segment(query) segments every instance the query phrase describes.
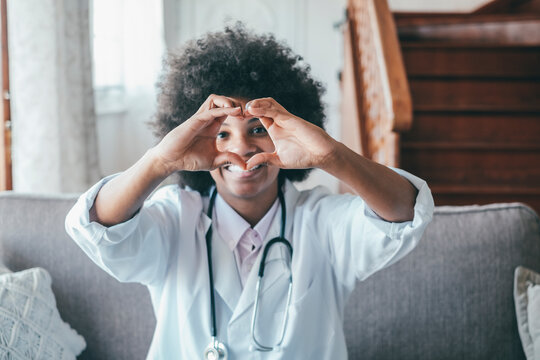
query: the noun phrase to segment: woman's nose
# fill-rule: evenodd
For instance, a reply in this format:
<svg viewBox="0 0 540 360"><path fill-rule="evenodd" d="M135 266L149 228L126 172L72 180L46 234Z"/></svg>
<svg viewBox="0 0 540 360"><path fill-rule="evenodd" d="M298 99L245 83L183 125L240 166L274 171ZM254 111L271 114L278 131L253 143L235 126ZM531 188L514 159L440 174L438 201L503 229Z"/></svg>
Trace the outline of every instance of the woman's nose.
<svg viewBox="0 0 540 360"><path fill-rule="evenodd" d="M257 152L257 146L246 136L240 135L232 136L228 142L226 150L237 154L241 156L251 156Z"/></svg>

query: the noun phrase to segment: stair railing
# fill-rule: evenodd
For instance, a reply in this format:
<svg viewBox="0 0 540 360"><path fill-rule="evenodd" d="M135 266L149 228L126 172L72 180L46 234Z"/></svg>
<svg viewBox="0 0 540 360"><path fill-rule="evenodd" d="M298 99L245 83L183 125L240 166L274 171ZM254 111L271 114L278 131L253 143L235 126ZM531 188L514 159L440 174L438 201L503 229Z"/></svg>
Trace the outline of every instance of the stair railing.
<svg viewBox="0 0 540 360"><path fill-rule="evenodd" d="M371 159L389 166L399 166L399 133L410 129L412 122L412 102L394 21L386 0L348 0L347 21L344 27L345 49L345 62L342 77L343 103L342 107L343 119L342 140L354 150Z"/></svg>

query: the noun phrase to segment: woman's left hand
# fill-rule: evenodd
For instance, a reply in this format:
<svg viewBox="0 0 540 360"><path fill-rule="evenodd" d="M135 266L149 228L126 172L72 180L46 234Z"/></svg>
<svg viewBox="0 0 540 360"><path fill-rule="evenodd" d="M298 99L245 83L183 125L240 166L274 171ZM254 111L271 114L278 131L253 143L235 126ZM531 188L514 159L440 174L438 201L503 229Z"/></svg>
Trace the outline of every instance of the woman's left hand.
<svg viewBox="0 0 540 360"><path fill-rule="evenodd" d="M247 161L247 170L259 164L266 163L282 168L306 168L315 167L320 168L350 186L352 190L362 197L371 208L380 216L388 221L399 222L412 220L414 215L414 207L417 191L410 182L387 167L365 158L332 138L322 129L302 119L291 114L273 99L267 98L254 100L246 104L245 118L249 116L259 118L274 143L275 149L273 153L258 153Z"/></svg>
<svg viewBox="0 0 540 360"><path fill-rule="evenodd" d="M262 98L250 101L246 106L244 117L251 116L259 118L274 143L275 149L273 153L259 153L250 158L247 162L247 170L259 164L265 163L286 169L298 169L318 167L323 167L330 157L335 149L336 141L322 129L290 113L272 98Z"/></svg>

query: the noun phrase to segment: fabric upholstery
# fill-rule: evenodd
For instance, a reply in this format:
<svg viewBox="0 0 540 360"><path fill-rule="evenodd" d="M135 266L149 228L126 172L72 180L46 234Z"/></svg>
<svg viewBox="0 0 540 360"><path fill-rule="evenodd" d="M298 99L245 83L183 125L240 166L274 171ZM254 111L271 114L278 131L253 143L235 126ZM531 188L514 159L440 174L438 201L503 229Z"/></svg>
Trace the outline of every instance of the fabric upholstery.
<svg viewBox="0 0 540 360"><path fill-rule="evenodd" d="M496 204L485 206L453 207L437 207L433 221L427 228L423 238L415 250L397 264L376 274L362 283L358 283L346 309L345 326L351 359L439 359L525 359L518 332L513 299L513 277L516 266L521 265L540 271L540 223L537 215L528 207L518 204Z"/></svg>
<svg viewBox="0 0 540 360"><path fill-rule="evenodd" d="M345 310L345 325L350 359L515 359L525 359L518 332L512 293L514 270L519 264L540 272L540 220L530 208L519 204L499 204L484 206L458 207L439 207L421 242L415 250L401 261L358 284ZM53 281L53 286L61 316L87 340L87 348L81 355L80 359L145 359L155 324L147 291L140 285L118 283L92 263L64 232L64 216L75 201L75 197L56 198L0 193L0 255L10 269L17 270L40 266L50 271Z"/></svg>
<svg viewBox="0 0 540 360"><path fill-rule="evenodd" d="M66 234L64 228L65 216L76 200L76 196L65 196L57 197L33 195L23 195L8 192L0 194L0 256L7 267L13 271L18 271L34 267L41 267L48 270L52 279L52 287L62 319L86 339L87 347L77 359L145 359L148 350L155 325L155 321L148 293L143 286L136 284L121 284L97 267Z"/></svg>

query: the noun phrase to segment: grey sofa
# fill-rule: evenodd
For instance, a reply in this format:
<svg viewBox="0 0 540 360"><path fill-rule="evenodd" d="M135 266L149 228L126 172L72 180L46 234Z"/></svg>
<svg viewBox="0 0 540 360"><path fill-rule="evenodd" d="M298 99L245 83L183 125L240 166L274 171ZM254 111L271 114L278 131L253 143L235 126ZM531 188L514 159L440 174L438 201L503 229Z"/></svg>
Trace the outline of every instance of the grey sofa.
<svg viewBox="0 0 540 360"><path fill-rule="evenodd" d="M540 272L540 223L537 215L529 208L520 204L498 204L489 206L439 207L419 246L407 257L391 267L380 272L358 285L345 311L345 326L350 359L524 359L516 323L512 291L514 270L519 264ZM90 261L64 232L64 217L76 198L72 196L52 197L5 192L0 194L0 255L5 264L13 271L39 266L50 271L61 317L84 336L88 345L79 359L144 359L152 336L155 321L147 291L140 285L118 283Z"/></svg>

